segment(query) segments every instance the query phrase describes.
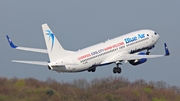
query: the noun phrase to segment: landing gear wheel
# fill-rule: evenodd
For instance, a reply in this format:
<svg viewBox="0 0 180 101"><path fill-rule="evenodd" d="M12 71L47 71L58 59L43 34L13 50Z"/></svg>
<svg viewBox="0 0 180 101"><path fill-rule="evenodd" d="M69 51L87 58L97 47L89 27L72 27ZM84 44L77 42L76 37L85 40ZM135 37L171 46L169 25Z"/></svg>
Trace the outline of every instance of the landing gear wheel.
<svg viewBox="0 0 180 101"><path fill-rule="evenodd" d="M86 71L90 72L95 72L96 70L96 68L92 68Z"/></svg>
<svg viewBox="0 0 180 101"><path fill-rule="evenodd" d="M151 54L150 53L148 48L146 54L147 55Z"/></svg>
<svg viewBox="0 0 180 101"><path fill-rule="evenodd" d="M117 67L114 67L113 69L113 73L116 73L117 71Z"/></svg>
<svg viewBox="0 0 180 101"><path fill-rule="evenodd" d="M96 70L96 68L94 68L90 71L95 72Z"/></svg>
<svg viewBox="0 0 180 101"><path fill-rule="evenodd" d="M120 67L114 67L113 69L113 73L117 73L120 74L122 70L121 69Z"/></svg>
<svg viewBox="0 0 180 101"><path fill-rule="evenodd" d="M149 55L151 53L148 51L147 50L146 55Z"/></svg>
<svg viewBox="0 0 180 101"><path fill-rule="evenodd" d="M113 73L117 73L120 74L122 70L121 69L119 66L120 63L121 65L120 61L117 61L116 63L116 67L113 68Z"/></svg>
<svg viewBox="0 0 180 101"><path fill-rule="evenodd" d="M121 68L117 68L117 73L120 74L122 70Z"/></svg>

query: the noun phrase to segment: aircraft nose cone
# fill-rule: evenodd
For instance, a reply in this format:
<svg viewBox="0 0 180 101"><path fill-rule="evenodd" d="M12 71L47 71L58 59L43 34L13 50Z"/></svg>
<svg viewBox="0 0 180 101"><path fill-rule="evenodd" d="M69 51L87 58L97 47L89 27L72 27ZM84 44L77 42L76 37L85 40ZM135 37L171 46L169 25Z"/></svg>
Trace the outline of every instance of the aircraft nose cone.
<svg viewBox="0 0 180 101"><path fill-rule="evenodd" d="M160 36L157 34L156 37L156 43L158 41Z"/></svg>
<svg viewBox="0 0 180 101"><path fill-rule="evenodd" d="M158 40L160 36L158 34L157 36Z"/></svg>

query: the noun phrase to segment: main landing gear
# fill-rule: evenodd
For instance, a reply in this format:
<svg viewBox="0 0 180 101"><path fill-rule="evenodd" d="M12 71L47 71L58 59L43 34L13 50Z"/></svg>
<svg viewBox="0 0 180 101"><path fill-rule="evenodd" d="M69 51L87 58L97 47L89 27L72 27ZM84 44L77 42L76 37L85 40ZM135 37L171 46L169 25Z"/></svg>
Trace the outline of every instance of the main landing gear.
<svg viewBox="0 0 180 101"><path fill-rule="evenodd" d="M95 68L89 69L88 72L95 72L96 70L96 66Z"/></svg>
<svg viewBox="0 0 180 101"><path fill-rule="evenodd" d="M120 74L122 70L119 66L120 63L116 63L116 67L113 68L113 73L117 73Z"/></svg>

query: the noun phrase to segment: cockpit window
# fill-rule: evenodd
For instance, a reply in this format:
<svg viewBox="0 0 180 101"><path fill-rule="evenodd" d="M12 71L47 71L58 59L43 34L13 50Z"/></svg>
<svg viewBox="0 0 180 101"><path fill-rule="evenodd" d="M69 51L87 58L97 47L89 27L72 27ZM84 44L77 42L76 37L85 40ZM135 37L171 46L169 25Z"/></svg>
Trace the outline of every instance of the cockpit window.
<svg viewBox="0 0 180 101"><path fill-rule="evenodd" d="M149 36L149 34L146 35Z"/></svg>
<svg viewBox="0 0 180 101"><path fill-rule="evenodd" d="M154 34L157 35L156 31Z"/></svg>

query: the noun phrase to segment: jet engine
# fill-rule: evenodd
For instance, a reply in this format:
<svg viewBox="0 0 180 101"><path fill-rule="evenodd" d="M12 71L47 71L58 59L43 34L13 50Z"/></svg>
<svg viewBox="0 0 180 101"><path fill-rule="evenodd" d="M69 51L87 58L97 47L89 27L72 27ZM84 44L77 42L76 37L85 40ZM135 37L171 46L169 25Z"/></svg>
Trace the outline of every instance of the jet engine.
<svg viewBox="0 0 180 101"><path fill-rule="evenodd" d="M135 66L146 62L147 60L147 58L143 58L141 59L131 60L127 61L132 65ZM137 55L146 55L146 53L145 52L141 52Z"/></svg>

